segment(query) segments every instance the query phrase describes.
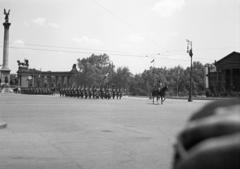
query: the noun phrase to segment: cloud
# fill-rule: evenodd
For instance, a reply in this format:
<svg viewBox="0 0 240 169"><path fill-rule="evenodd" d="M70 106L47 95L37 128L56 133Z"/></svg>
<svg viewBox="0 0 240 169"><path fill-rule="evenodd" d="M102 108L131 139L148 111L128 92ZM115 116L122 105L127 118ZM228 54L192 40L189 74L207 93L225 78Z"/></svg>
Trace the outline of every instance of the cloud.
<svg viewBox="0 0 240 169"><path fill-rule="evenodd" d="M34 18L33 23L39 26L51 28L55 29L59 29L61 27L59 25L53 22L48 22L46 18L40 17L39 17L35 19Z"/></svg>
<svg viewBox="0 0 240 169"><path fill-rule="evenodd" d="M48 23L48 26L55 29L59 29L60 27L58 24L54 23Z"/></svg>
<svg viewBox="0 0 240 169"><path fill-rule="evenodd" d="M23 40L15 40L13 43L13 45L20 46L24 46L24 44L25 44Z"/></svg>
<svg viewBox="0 0 240 169"><path fill-rule="evenodd" d="M34 19L33 22L38 25L41 26L45 26L46 24L46 18L39 17L39 18Z"/></svg>
<svg viewBox="0 0 240 169"><path fill-rule="evenodd" d="M81 38L76 38L78 37L72 38L73 43L74 42L77 43L82 46L85 47L99 47L103 45L103 43L99 40L94 38L90 38L86 36L82 36Z"/></svg>
<svg viewBox="0 0 240 169"><path fill-rule="evenodd" d="M130 42L136 43L140 43L144 42L145 38L138 34L134 34L130 35L128 39L129 39Z"/></svg>
<svg viewBox="0 0 240 169"><path fill-rule="evenodd" d="M169 17L173 15L177 12L182 10L182 9L185 5L186 4L185 0L160 0L159 2L155 3L152 9L152 10L160 15L160 16L165 17Z"/></svg>
<svg viewBox="0 0 240 169"><path fill-rule="evenodd" d="M29 27L30 26L29 22L25 21L24 20L24 25L25 27Z"/></svg>

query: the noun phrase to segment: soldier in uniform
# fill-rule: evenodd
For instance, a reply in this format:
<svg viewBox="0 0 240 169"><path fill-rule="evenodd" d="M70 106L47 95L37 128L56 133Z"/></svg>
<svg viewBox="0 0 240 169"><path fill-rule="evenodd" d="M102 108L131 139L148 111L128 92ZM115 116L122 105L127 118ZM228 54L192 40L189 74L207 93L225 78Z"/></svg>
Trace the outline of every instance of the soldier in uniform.
<svg viewBox="0 0 240 169"><path fill-rule="evenodd" d="M66 88L66 96L69 97L70 93L70 88Z"/></svg>
<svg viewBox="0 0 240 169"><path fill-rule="evenodd" d="M74 97L77 97L77 88L75 86L74 91Z"/></svg>
<svg viewBox="0 0 240 169"><path fill-rule="evenodd" d="M59 90L60 97L61 95L62 97L63 92L61 87Z"/></svg>
<svg viewBox="0 0 240 169"><path fill-rule="evenodd" d="M80 97L83 98L84 96L84 88L82 86L80 89Z"/></svg>
<svg viewBox="0 0 240 169"><path fill-rule="evenodd" d="M80 85L77 89L77 98L81 97L80 96Z"/></svg>
<svg viewBox="0 0 240 169"><path fill-rule="evenodd" d="M70 88L71 90L70 89L71 93L70 91L70 97L73 97L74 95L74 88Z"/></svg>
<svg viewBox="0 0 240 169"><path fill-rule="evenodd" d="M92 97L92 88L90 86L88 89L88 98L91 99Z"/></svg>
<svg viewBox="0 0 240 169"><path fill-rule="evenodd" d="M106 100L107 96L107 90L104 86L103 91L103 98L105 98Z"/></svg>
<svg viewBox="0 0 240 169"><path fill-rule="evenodd" d="M69 88L66 88L66 92L65 96L68 97L69 95Z"/></svg>
<svg viewBox="0 0 240 169"><path fill-rule="evenodd" d="M71 88L71 97L74 97L75 93L75 92L74 88Z"/></svg>
<svg viewBox="0 0 240 169"><path fill-rule="evenodd" d="M112 98L115 99L116 93L116 89L114 88L112 88Z"/></svg>
<svg viewBox="0 0 240 169"><path fill-rule="evenodd" d="M111 99L111 88L107 88L107 99Z"/></svg>
<svg viewBox="0 0 240 169"><path fill-rule="evenodd" d="M119 99L120 91L119 93L119 89L120 88L116 89L116 98Z"/></svg>
<svg viewBox="0 0 240 169"><path fill-rule="evenodd" d="M119 95L119 99L123 98L122 97L122 91L120 87L118 90Z"/></svg>
<svg viewBox="0 0 240 169"><path fill-rule="evenodd" d="M65 88L61 88L62 90L62 96L65 96L66 92L66 89Z"/></svg>
<svg viewBox="0 0 240 169"><path fill-rule="evenodd" d="M103 95L104 91L103 93L103 87L100 87L100 98L103 99Z"/></svg>
<svg viewBox="0 0 240 169"><path fill-rule="evenodd" d="M162 84L161 80L158 80L157 86L159 93L160 91L163 87L163 82Z"/></svg>
<svg viewBox="0 0 240 169"><path fill-rule="evenodd" d="M99 99L100 95L100 88L98 86L96 89L95 95L96 99Z"/></svg>
<svg viewBox="0 0 240 169"><path fill-rule="evenodd" d="M88 92L87 94L88 91L88 88L86 87L84 87L84 96L86 100L88 96Z"/></svg>
<svg viewBox="0 0 240 169"><path fill-rule="evenodd" d="M93 99L96 99L96 89L95 85L92 89L92 95Z"/></svg>

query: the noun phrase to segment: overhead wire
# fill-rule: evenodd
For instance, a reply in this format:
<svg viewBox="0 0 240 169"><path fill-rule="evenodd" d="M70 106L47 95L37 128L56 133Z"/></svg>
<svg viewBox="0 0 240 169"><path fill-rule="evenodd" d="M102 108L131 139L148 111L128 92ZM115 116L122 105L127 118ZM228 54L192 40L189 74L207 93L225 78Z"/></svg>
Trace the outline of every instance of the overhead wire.
<svg viewBox="0 0 240 169"><path fill-rule="evenodd" d="M23 46L24 47L13 46L9 46L9 48L14 49L26 50L41 51L56 52L71 53L87 54L97 53L101 53L98 51L87 51L71 50L56 49L46 48L35 48ZM106 53L109 55L125 56L141 57L144 57L144 55L137 55L125 53L126 54L122 53ZM1 45L0 45L1 47L3 46Z"/></svg>
<svg viewBox="0 0 240 169"><path fill-rule="evenodd" d="M66 49L77 50L90 51L94 51L107 52L111 52L122 53L120 52L124 53L128 53L126 52L114 50L101 49L97 49L86 48L78 47L72 47L66 46L50 45L35 44L31 43L26 43L23 45L29 46L44 47L45 49L45 47L49 48L47 47L54 48L61 48Z"/></svg>
<svg viewBox="0 0 240 169"><path fill-rule="evenodd" d="M89 51L81 51L81 48L79 51L79 48L74 48L74 50L64 50L65 48L67 49L71 49L71 47L66 47L60 48L60 46L57 46L57 48L50 48L49 46L53 46L51 45L39 45L35 44L34 46L38 47L42 47L44 46L44 48L38 48L28 47L28 45L20 47L21 46L9 46L10 49L25 50L39 51L48 52L59 52L66 53L85 54L89 54L89 55L94 53L96 54L101 53L97 50L98 51L93 51L96 49L89 49ZM160 59L163 60L181 60L188 61L188 59L186 58L172 57L175 56L181 56L185 54L186 53L182 50L178 50L176 53L177 50L176 50L172 52L168 50L168 51L163 52L160 54L155 54L157 55L152 54L148 55L141 55L126 53L117 53L107 52L107 50L106 49L107 54L111 56L111 55L116 56L123 56L143 58L153 58L157 60L159 59L159 56L161 56ZM48 47L49 48L45 48L45 46L48 46ZM199 60L201 58L199 57L198 57ZM205 57L200 57L202 58L204 58ZM1 47L3 46L1 45L0 45Z"/></svg>
<svg viewBox="0 0 240 169"><path fill-rule="evenodd" d="M114 51L102 49L92 49L88 48L70 47L53 45L45 45L39 44L25 43L23 47L14 46L10 46L10 48L24 50L24 49L29 50L44 51L55 52L74 53L88 54L93 53L105 52L109 54L110 55L127 56L140 57L144 57L147 55L145 54L142 55L138 54L133 54L121 51ZM97 0L92 0L95 4L111 15L116 18L121 22L128 26L130 29L135 31L135 30L132 25L127 22L121 17L117 15L111 10L107 8L103 5ZM158 55L162 58L160 59L176 59L185 60L182 58L171 58L166 56L171 56L176 55L174 56L181 54L181 55L185 52L182 50L168 50L160 52L161 55ZM153 40L150 41L159 47L159 45ZM151 54L148 56L152 56L156 57L157 53L153 53L155 54ZM38 47L36 48L31 48L33 47Z"/></svg>
<svg viewBox="0 0 240 169"><path fill-rule="evenodd" d="M107 8L98 1L96 0L90 0L93 2L98 6L108 13L114 17L115 17L121 22L130 28L131 30L136 31L133 27L132 25L127 22L121 17L115 14L114 12ZM161 47L160 46L155 40L147 38L157 47Z"/></svg>
<svg viewBox="0 0 240 169"><path fill-rule="evenodd" d="M17 44L14 46L18 47L23 47L27 46L36 47L45 48L43 49L47 48L60 49L58 48L63 49L74 50L75 52L75 50L79 51L83 51L87 52L86 51L90 52L94 51L95 52L104 52L119 53L125 54L136 55L134 54L129 53L131 52L123 51L112 50L102 49L97 49L89 48L77 47L61 46L55 45L43 44L45 45L41 44L27 43L22 44L24 45L17 45ZM0 41L1 45L3 42ZM11 45L13 46L15 45Z"/></svg>
<svg viewBox="0 0 240 169"><path fill-rule="evenodd" d="M131 30L136 31L133 27L132 25L127 22L121 17L118 15L117 15L111 10L107 8L98 1L100 0L90 0L93 2L98 6L102 8L105 11L111 15L116 18L121 22L130 28ZM158 47L160 47L160 46L155 40L147 38L152 42L152 43ZM165 55L166 57L166 53L171 53L169 52L170 50L166 50L167 51L161 51L160 53ZM171 50L172 53L173 51L177 51L177 53L179 52L183 53L181 52L186 53L182 51L184 50ZM208 50L219 50L219 48L208 48ZM221 50L225 50L225 48L221 48ZM194 49L194 51L199 51L199 49L197 50ZM176 59L180 59L178 58L173 58ZM152 55L157 55L155 54L154 54ZM161 55L160 55L161 57L163 56ZM181 60L183 59L181 58L180 58ZM206 50L205 48L204 50Z"/></svg>
<svg viewBox="0 0 240 169"><path fill-rule="evenodd" d="M141 57L143 58L146 57L146 54L134 54L126 52L121 51L117 51L101 49L95 49L76 47L71 47L52 45L46 45L29 43L25 43L23 47L15 46L10 46L11 49L28 50L40 51L57 52L72 53L87 54L105 52L110 55L124 56ZM171 50L161 51L159 56L158 53L147 54L151 57L157 58L155 57L157 56L162 58L160 59L165 59L172 60L170 59L185 60L189 60L186 58L172 58L168 56L181 55L185 54L184 50L174 49L176 50ZM95 4L111 15L116 18L121 22L128 26L131 30L135 30L132 25L127 22L121 17L117 15L111 10L107 8L103 5L97 0L92 0ZM207 49L203 49L206 50L218 50L222 48L209 48ZM153 40L150 41L159 47L159 45ZM198 49L199 50L194 50L196 51L200 50Z"/></svg>
<svg viewBox="0 0 240 169"><path fill-rule="evenodd" d="M39 51L56 52L68 53L85 54L93 54L93 53L97 54L103 52L109 55L120 56L126 56L144 58L158 58L170 60L176 59L179 60L189 60L186 58L182 58L174 57L173 59L173 56L178 56L186 54L184 50L176 49L163 51L163 52L155 54L156 53L148 54L135 54L129 53L122 51L101 50L96 49L84 48L71 47L52 45L47 45L37 44L27 43L22 46L18 46L10 45L11 50L12 49L27 50ZM213 51L216 50L224 50L227 48L203 48L203 50ZM206 58L204 57L199 57L198 55L198 59L202 58ZM194 51L199 51L200 49L196 50ZM0 45L1 47L3 46L1 45Z"/></svg>

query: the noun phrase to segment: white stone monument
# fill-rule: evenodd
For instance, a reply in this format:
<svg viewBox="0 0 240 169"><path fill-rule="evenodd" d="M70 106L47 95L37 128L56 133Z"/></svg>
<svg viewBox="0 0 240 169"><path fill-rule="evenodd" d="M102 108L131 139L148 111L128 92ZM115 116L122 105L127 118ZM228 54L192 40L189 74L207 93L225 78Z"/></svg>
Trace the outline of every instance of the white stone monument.
<svg viewBox="0 0 240 169"><path fill-rule="evenodd" d="M1 86L0 91L2 87L3 88L2 90L8 89L9 84L10 80L10 69L8 67L8 59L9 41L9 28L11 24L12 23L9 23L8 19L10 12L10 10L8 10L8 12L4 9L5 18L5 22L3 23L4 29L4 33L3 56L3 61L2 68L0 70L0 74ZM7 127L7 123L3 121L2 122L1 115L0 113L0 129L5 128Z"/></svg>
<svg viewBox="0 0 240 169"><path fill-rule="evenodd" d="M3 50L3 61L2 66L0 70L0 77L1 87L8 87L10 82L10 70L8 66L8 62L9 46L9 28L11 24L10 22L9 24L9 18L10 10L8 10L8 13L4 8L5 22L3 23L4 29L4 33Z"/></svg>

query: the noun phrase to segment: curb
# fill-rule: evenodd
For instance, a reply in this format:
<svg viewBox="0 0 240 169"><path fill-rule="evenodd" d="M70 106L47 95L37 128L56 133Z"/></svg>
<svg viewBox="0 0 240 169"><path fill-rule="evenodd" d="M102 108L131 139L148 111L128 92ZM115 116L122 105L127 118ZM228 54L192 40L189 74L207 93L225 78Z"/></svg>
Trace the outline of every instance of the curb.
<svg viewBox="0 0 240 169"><path fill-rule="evenodd" d="M3 129L7 127L7 123L5 122L0 122L0 129Z"/></svg>

